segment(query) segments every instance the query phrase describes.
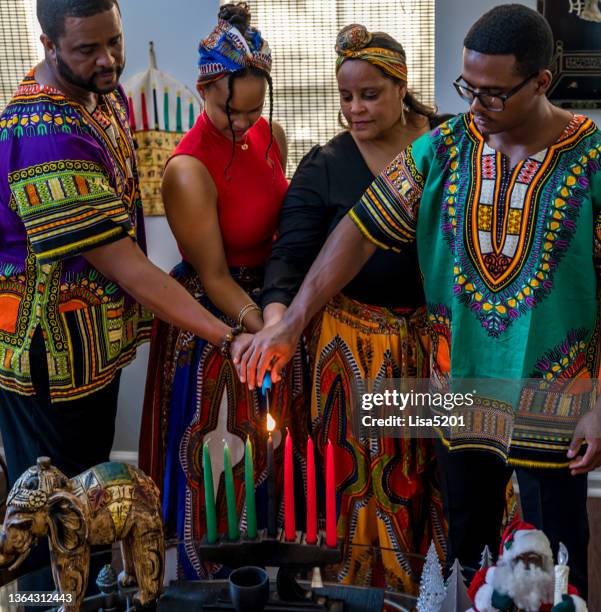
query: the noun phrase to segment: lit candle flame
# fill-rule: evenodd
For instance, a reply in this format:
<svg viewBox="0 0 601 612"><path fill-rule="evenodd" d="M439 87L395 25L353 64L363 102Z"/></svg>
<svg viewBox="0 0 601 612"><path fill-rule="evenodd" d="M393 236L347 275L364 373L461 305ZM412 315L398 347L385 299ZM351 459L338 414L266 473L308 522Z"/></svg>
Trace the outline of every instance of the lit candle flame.
<svg viewBox="0 0 601 612"><path fill-rule="evenodd" d="M267 428L268 432L270 432L274 431L276 426L276 422L270 414L268 411L267 416Z"/></svg>

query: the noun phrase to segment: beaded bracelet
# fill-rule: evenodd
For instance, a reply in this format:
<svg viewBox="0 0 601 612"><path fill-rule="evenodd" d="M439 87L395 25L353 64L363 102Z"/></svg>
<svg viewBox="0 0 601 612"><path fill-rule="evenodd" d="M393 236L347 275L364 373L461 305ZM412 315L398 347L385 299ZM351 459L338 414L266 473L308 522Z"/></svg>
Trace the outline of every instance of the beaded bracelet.
<svg viewBox="0 0 601 612"><path fill-rule="evenodd" d="M235 337L243 333L244 329L242 325L238 325L231 328L229 332L225 335L221 343L220 350L220 354L225 357L229 357L230 353L231 345Z"/></svg>

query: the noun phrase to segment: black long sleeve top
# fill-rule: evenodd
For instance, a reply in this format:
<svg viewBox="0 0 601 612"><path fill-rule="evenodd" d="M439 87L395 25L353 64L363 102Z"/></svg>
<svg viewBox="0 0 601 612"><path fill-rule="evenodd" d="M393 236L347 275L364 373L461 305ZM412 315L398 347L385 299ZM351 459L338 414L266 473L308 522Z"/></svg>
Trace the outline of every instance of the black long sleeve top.
<svg viewBox="0 0 601 612"><path fill-rule="evenodd" d="M360 198L375 178L365 162L350 133L342 132L323 146L314 146L301 161L291 182L282 206L277 237L267 264L262 298L263 306L275 302L290 305L305 276L329 235L340 221ZM424 300L415 248L407 248L402 254L378 249L354 279L342 291L349 297L375 306L414 308L422 304Z"/></svg>

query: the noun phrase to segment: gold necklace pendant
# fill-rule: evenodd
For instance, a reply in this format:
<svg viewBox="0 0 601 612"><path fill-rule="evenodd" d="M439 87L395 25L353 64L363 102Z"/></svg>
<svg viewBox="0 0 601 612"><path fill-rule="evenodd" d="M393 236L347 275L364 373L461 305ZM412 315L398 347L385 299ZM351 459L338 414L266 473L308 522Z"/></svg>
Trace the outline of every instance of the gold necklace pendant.
<svg viewBox="0 0 601 612"><path fill-rule="evenodd" d="M247 143L243 143L241 146L241 148L244 152L245 151L248 149L248 145Z"/></svg>

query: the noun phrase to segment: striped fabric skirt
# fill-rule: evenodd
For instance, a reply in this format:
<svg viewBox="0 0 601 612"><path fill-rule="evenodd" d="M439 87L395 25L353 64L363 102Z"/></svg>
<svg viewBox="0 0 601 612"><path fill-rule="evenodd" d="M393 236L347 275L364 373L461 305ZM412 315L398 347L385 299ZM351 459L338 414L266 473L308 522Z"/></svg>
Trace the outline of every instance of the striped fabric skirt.
<svg viewBox="0 0 601 612"><path fill-rule="evenodd" d="M441 495L438 489L433 440L400 438L362 438L355 433L350 409L353 381L381 378L427 378L429 374L429 338L424 307L414 311L395 310L363 304L340 294L327 305L307 337L312 339L309 349L313 381L311 403L312 430L322 460L328 439L335 445L338 522L338 536L344 540L345 553L342 564L336 569L338 580L350 584L378 584L384 580L387 585L408 592L417 591L421 569L411 557L411 553L426 553L431 541L435 542L440 558L444 559L446 547L446 532Z"/></svg>

